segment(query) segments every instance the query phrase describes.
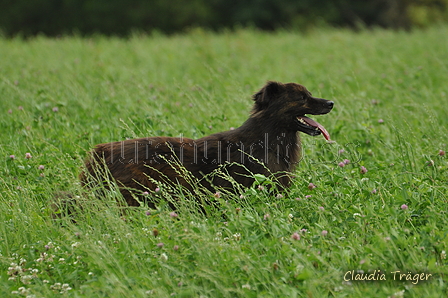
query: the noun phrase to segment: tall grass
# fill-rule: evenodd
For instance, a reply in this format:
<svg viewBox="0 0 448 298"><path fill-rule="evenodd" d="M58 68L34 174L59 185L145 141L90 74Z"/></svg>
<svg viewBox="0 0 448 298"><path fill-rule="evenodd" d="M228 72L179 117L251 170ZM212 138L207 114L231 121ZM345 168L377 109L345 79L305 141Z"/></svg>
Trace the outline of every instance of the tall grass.
<svg viewBox="0 0 448 298"><path fill-rule="evenodd" d="M268 33L246 30L231 33L213 34L199 30L173 37L136 35L127 40L101 37L86 39L75 37L0 40L0 157L0 292L2 297L19 296L54 297L63 295L77 297L281 297L440 297L448 295L446 254L448 238L447 196L448 192L447 132L448 122L448 52L447 27L414 32L368 31L356 33L340 30L317 31L307 35L286 32ZM240 198L223 194L217 199L219 208L209 208L207 216L203 215L189 196L173 198L163 191L159 196L176 200L179 209L173 213L163 199L156 211L143 207L130 209L119 206L120 194L112 191L102 198L88 193L75 218L53 219L51 206L55 192L68 191L76 195L82 193L77 178L87 151L98 143L155 135L199 137L240 125L247 117L252 103L250 96L268 80L303 83L315 95L336 101L335 108L329 115L313 117L326 126L335 142L327 144L322 137L302 136L303 156L293 185L286 194L274 195L261 188L250 189ZM343 280L351 270L368 273L381 269L387 280L364 282ZM393 275L394 271L431 274L429 280L414 284ZM342 167L344 159L351 161Z"/></svg>

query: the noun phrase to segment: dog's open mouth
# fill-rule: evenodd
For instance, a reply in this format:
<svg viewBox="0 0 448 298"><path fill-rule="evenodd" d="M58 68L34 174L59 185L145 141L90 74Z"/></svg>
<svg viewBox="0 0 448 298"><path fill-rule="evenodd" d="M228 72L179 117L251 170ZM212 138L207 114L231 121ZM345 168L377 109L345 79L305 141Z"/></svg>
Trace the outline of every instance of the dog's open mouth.
<svg viewBox="0 0 448 298"><path fill-rule="evenodd" d="M308 134L312 136L316 136L322 133L326 140L330 140L330 136L328 132L321 124L317 122L312 119L305 116L297 116L297 123L300 128L300 132L301 131Z"/></svg>

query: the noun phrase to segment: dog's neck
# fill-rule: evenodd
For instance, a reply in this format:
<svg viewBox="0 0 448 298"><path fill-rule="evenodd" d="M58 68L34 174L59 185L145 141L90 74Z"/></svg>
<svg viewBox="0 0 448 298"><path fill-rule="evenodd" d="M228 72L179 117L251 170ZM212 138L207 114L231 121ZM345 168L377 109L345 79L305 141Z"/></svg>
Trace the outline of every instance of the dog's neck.
<svg viewBox="0 0 448 298"><path fill-rule="evenodd" d="M298 141L298 132L293 130L282 128L274 123L270 122L260 118L251 117L238 128L236 130L238 133L253 137L250 139L257 139L264 140L266 133L271 141L277 143L280 139L288 142L293 142ZM255 137L258 136L258 138Z"/></svg>
<svg viewBox="0 0 448 298"><path fill-rule="evenodd" d="M251 117L239 127L231 132L238 134L240 139L245 144L245 140L249 140L259 142L253 145L261 145L265 148L266 144L269 151L278 155L279 159L293 164L297 163L300 157L300 140L299 133L295 131L280 128L276 125L257 117Z"/></svg>

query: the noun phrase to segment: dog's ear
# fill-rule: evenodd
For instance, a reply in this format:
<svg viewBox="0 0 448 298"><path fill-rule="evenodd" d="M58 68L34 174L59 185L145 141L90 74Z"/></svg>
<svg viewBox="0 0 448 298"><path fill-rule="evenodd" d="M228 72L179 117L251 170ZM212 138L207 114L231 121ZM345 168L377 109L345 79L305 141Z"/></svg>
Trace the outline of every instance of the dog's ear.
<svg viewBox="0 0 448 298"><path fill-rule="evenodd" d="M254 100L258 109L259 110L260 110L266 107L272 97L278 94L284 89L284 85L281 83L272 81L268 81L264 87L253 96L253 100Z"/></svg>

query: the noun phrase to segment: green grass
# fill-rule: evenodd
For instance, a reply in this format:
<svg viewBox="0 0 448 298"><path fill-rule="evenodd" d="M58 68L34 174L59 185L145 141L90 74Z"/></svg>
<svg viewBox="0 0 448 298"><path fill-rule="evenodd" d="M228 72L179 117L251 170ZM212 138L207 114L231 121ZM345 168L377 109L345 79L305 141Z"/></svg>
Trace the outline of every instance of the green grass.
<svg viewBox="0 0 448 298"><path fill-rule="evenodd" d="M445 297L448 293L447 247L448 237L448 160L438 150L447 150L448 100L448 27L411 32L369 31L356 33L336 30L317 31L305 36L282 31L273 34L244 30L233 33L212 34L198 30L179 36L135 36L127 40L99 37L88 39L74 37L0 40L0 296L71 297L202 297ZM80 194L77 177L87 151L98 143L155 135L197 137L239 126L247 117L251 106L250 96L268 80L303 83L314 95L334 100L336 104L331 114L313 117L326 126L335 142L328 145L322 137L302 136L304 155L297 172L294 184L282 198L257 189L250 190L244 199L223 197L221 210L212 210L207 217L195 211L194 203L182 202L176 218L164 203L156 213L143 207L122 212L113 201L114 193L104 200L91 199L72 223L69 218L52 219L51 205L54 193L61 190ZM348 270L376 270L387 272L386 281L366 282L343 282ZM408 281L393 280L392 271L430 273L431 279L414 285ZM344 167L337 166L345 158L352 162ZM307 189L310 182L318 186L314 190ZM362 165L369 171L364 174L359 173ZM297 231L299 240L291 238Z"/></svg>

